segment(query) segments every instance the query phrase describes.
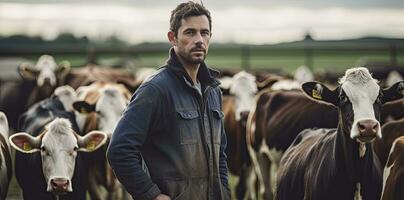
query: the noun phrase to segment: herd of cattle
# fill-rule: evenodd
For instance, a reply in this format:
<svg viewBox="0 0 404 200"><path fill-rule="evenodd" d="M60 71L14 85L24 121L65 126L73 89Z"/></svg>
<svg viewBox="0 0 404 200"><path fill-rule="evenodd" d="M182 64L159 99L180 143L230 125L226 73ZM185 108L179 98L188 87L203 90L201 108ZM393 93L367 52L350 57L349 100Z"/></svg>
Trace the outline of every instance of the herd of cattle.
<svg viewBox="0 0 404 200"><path fill-rule="evenodd" d="M316 200L329 199L404 199L404 102L403 98L404 84L401 71L368 70L360 67L347 70L338 81L315 75L305 66L297 68L293 77L260 72L250 73L243 71L223 71L220 79L223 98L224 125L227 136L227 158L230 173L239 177L235 189L235 198L242 199ZM26 63L19 65L18 72L23 77L21 81L0 82L0 199L6 199L8 188L13 172L22 191L23 198L35 200L60 199L86 199L87 192L91 199L131 199L114 175L105 158L105 151L114 128L135 90L152 71L134 73L121 69L92 65L72 69L67 61L57 64L52 56L42 55L34 65ZM16 150L13 154L10 147Z"/></svg>

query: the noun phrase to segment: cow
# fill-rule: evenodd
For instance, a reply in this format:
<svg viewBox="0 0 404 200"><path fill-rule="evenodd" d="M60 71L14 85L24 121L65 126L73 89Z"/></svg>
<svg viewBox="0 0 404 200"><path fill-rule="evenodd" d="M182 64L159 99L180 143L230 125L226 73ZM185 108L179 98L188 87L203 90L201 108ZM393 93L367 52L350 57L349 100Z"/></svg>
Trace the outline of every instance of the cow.
<svg viewBox="0 0 404 200"><path fill-rule="evenodd" d="M381 166L371 144L376 138L381 138L380 114L381 106L384 102L395 100L403 97L404 82L399 82L386 89L381 89L366 67L348 69L340 80L340 85L334 91L319 82L309 82L302 85L302 89L307 96L313 100L330 104L338 108L338 125L336 129L306 129L300 133L282 157L277 176L276 199L310 199L314 200L321 199L379 199L382 191L382 183Z"/></svg>
<svg viewBox="0 0 404 200"><path fill-rule="evenodd" d="M35 104L19 118L19 129L21 132L11 135L9 139L11 146L17 150L15 154L15 173L17 181L22 190L23 198L27 200L48 199L54 199L56 195L61 199L86 199L88 165L85 158L89 153L101 147L106 141L107 137L106 133L99 131L93 131L86 134L80 134L74 118L74 113L66 111L65 105L70 104L67 102L61 102L61 100L74 96L72 89L62 88L58 90L57 94L50 97Z"/></svg>
<svg viewBox="0 0 404 200"><path fill-rule="evenodd" d="M79 88L81 86L86 86L98 81L119 83L124 84L132 92L134 92L140 84L141 84L142 80L138 80L133 73L125 69L120 69L103 66L96 65L92 64L89 64L82 67L72 69L65 79L65 84L69 85L75 89Z"/></svg>
<svg viewBox="0 0 404 200"><path fill-rule="evenodd" d="M12 177L12 163L10 154L10 150L8 142L8 137L9 131L8 122L6 116L3 112L0 112L0 199L6 199L6 198L8 191L9 184Z"/></svg>
<svg viewBox="0 0 404 200"><path fill-rule="evenodd" d="M35 65L28 63L23 63L18 67L18 71L22 78L22 81L7 83L7 87L2 88L2 93L0 97L0 110L4 111L8 118L10 127L15 130L17 129L18 117L29 108L33 104L48 97L53 93L55 88L64 84L64 80L70 69L70 63L67 61L62 61L61 63L57 64L53 57L49 55L41 55Z"/></svg>
<svg viewBox="0 0 404 200"><path fill-rule="evenodd" d="M381 200L399 200L403 199L404 195L404 189L403 191L404 183L404 173L403 169L404 163L404 155L403 157L404 149L404 136L401 136L394 141L390 152L388 158L388 160L384 169L383 178L383 188Z"/></svg>
<svg viewBox="0 0 404 200"><path fill-rule="evenodd" d="M382 166L385 166L386 163L389 155L390 150L395 139L401 136L404 136L404 118L402 118L402 119L390 121L383 125L382 128L383 137L379 140L376 140L373 144L375 153L377 154L379 159Z"/></svg>
<svg viewBox="0 0 404 200"><path fill-rule="evenodd" d="M83 131L100 130L108 134L108 139L110 139L113 131L124 110L129 102L131 95L130 91L123 85L114 83L104 82L96 82L88 86L82 86L77 89L78 96L76 101L73 104L75 111L79 129ZM98 150L89 159L90 164L89 185L89 192L92 199L125 199L127 194L126 192L116 178L112 170L106 160L105 156L107 145L105 147ZM103 195L103 188L106 188L107 194Z"/></svg>
<svg viewBox="0 0 404 200"><path fill-rule="evenodd" d="M259 185L259 197L263 196L267 199L271 199L273 195L272 193L275 183L275 177L282 154L288 148L300 131L309 128L317 127L322 128L332 128L337 126L337 110L329 105L316 103L307 98L301 91L291 90L286 90L274 91L270 89L266 89L257 94L254 106L248 118L246 138L248 152L254 170L254 174L249 174L248 194L250 198L255 198L257 194L255 193L254 183L258 177Z"/></svg>
<svg viewBox="0 0 404 200"><path fill-rule="evenodd" d="M236 187L237 192L237 196L242 196L246 187L244 182L246 168L248 165L248 157L246 149L245 136L245 130L248 114L253 104L255 95L258 90L257 86L256 79L253 75L244 71L240 71L230 78L229 77L221 79L221 87L226 90L228 95L223 95L223 100L224 126L228 144L226 150L227 160L230 172L240 177Z"/></svg>

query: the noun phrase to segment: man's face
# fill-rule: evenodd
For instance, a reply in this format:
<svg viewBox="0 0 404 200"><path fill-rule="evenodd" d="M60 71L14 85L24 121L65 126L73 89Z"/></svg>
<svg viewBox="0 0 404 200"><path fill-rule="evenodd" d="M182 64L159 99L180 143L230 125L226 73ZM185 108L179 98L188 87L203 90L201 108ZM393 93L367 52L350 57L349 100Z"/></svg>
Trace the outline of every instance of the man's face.
<svg viewBox="0 0 404 200"><path fill-rule="evenodd" d="M198 64L202 62L205 58L208 52L209 43L211 35L208 18L204 15L199 16L194 16L182 19L180 28L176 37L174 32L169 32L168 36L170 41L173 45L176 52L181 58L185 62L189 64Z"/></svg>

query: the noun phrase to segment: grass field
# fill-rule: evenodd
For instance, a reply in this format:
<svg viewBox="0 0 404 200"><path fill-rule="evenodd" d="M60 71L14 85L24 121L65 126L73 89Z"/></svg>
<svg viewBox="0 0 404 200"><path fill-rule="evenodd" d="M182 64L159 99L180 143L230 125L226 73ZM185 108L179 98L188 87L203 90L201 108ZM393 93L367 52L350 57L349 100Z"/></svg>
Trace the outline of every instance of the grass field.
<svg viewBox="0 0 404 200"><path fill-rule="evenodd" d="M287 73L291 73L298 67L305 64L310 66L314 71L329 70L336 70L341 71L347 68L356 66L362 63L371 62L386 63L390 63L390 54L386 51L365 51L367 50L359 51L355 50L349 51L333 51L329 50L325 51L312 51L311 56L309 58L303 50L278 51L254 50L250 50L248 57L239 50L233 50L227 51L211 49L207 58L207 63L212 67L216 69L249 69L280 70ZM108 65L119 63L122 59L126 59L132 61L135 67L155 67L162 66L165 62L168 56L168 52L159 52L143 54L129 55L121 55L117 54L111 55L103 55L97 58L100 63ZM68 60L72 63L72 66L79 66L86 63L87 57L85 56L59 55L55 56L57 61ZM404 63L404 52L398 52L396 59L398 63ZM30 56L28 59L36 60L38 56Z"/></svg>

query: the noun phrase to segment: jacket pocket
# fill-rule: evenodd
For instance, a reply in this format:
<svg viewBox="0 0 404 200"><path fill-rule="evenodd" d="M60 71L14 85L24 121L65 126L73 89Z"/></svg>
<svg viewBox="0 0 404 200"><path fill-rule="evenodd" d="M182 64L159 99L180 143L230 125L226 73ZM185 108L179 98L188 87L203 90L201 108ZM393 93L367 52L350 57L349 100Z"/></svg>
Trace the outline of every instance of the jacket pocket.
<svg viewBox="0 0 404 200"><path fill-rule="evenodd" d="M224 117L224 113L219 109L213 108L212 111L213 116L212 123L212 133L214 138L213 139L214 143L219 144L220 144L221 140L222 122L222 121Z"/></svg>
<svg viewBox="0 0 404 200"><path fill-rule="evenodd" d="M177 111L177 112L179 116L179 123L178 123L180 135L181 144L193 144L197 143L199 135L199 114L197 110L187 110L185 111Z"/></svg>

